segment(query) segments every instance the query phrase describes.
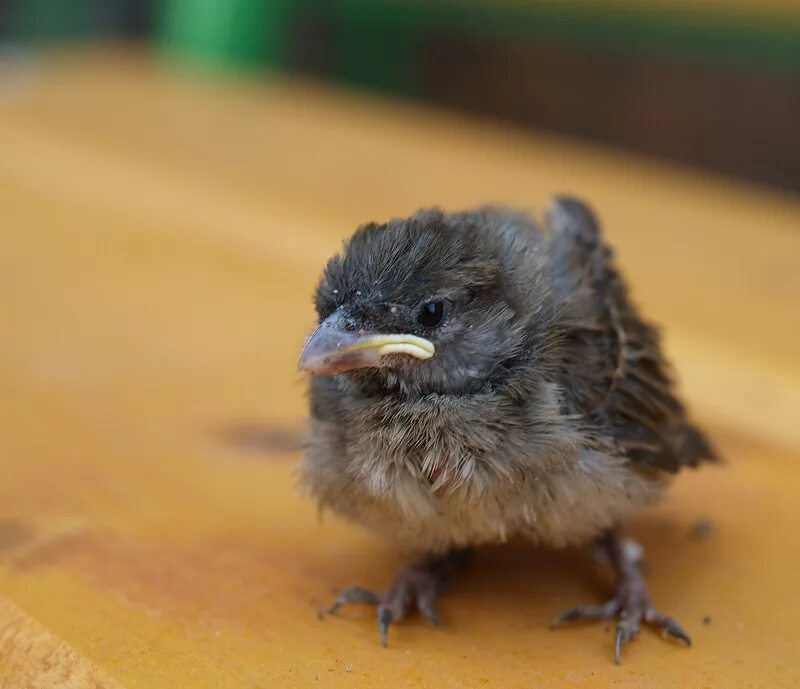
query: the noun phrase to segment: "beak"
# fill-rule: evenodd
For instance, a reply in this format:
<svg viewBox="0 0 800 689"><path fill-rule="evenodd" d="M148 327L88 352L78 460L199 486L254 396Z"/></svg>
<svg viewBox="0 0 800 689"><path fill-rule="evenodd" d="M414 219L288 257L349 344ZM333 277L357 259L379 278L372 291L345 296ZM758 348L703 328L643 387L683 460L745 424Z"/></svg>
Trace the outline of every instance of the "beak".
<svg viewBox="0 0 800 689"><path fill-rule="evenodd" d="M404 354L423 360L431 358L435 351L434 345L428 340L409 334L376 334L360 330L354 331L346 329L346 318L341 312L337 311L322 322L306 343L301 353L299 364L299 369L320 375L333 374L355 369L381 366L382 357L392 354Z"/></svg>

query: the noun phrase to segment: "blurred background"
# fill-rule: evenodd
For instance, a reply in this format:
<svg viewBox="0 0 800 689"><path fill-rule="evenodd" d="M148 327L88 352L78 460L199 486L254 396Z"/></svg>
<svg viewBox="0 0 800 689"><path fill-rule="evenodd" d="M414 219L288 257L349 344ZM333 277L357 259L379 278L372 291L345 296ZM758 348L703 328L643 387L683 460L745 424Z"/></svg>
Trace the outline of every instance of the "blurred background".
<svg viewBox="0 0 800 689"><path fill-rule="evenodd" d="M0 687L72 686L219 689L249 687L525 687L798 686L800 511L800 2L785 0L583 0L0 0ZM323 265L356 226L436 204L453 211L489 202L510 203L538 214L559 191L580 195L594 205L642 310L662 328L692 414L718 444L727 464L679 476L667 500L631 523L628 532L644 544L654 599L693 633L691 652L643 633L620 669L611 663L610 635L594 624L552 635L546 624L558 609L605 594L602 582L582 554L490 549L443 600L444 632L411 618L379 653L369 610L321 623L315 615L337 589L357 583L381 590L406 556L327 515L321 524L314 504L296 485L307 414L306 381L296 368L300 348L315 319L310 297ZM700 539L693 524L713 524Z"/></svg>
<svg viewBox="0 0 800 689"><path fill-rule="evenodd" d="M800 192L800 8L790 0L629 0L625 2L474 0L167 0L1 0L0 5L0 38L7 47L115 39L137 42L174 61L205 68L298 74L427 102L601 142Z"/></svg>

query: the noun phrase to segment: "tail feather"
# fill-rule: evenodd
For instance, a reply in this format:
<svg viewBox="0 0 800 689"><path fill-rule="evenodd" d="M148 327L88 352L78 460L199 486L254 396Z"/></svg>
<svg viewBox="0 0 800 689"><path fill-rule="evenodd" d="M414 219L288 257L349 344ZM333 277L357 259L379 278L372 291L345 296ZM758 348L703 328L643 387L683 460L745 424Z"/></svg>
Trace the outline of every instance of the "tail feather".
<svg viewBox="0 0 800 689"><path fill-rule="evenodd" d="M690 466L697 466L703 461L718 462L720 458L717 452L704 433L689 423L685 423L681 428L676 438L675 447L675 453L683 459L684 463Z"/></svg>

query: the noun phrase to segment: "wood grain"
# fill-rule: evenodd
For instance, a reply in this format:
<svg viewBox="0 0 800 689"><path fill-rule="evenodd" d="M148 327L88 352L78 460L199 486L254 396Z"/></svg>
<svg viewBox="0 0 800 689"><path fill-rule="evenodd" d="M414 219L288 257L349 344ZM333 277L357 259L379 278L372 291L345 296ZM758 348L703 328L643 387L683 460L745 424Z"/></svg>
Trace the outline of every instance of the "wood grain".
<svg viewBox="0 0 800 689"><path fill-rule="evenodd" d="M85 687L93 689L120 689L120 685L108 677L93 664L5 598L0 597L0 686L4 689L66 689L72 687Z"/></svg>
<svg viewBox="0 0 800 689"><path fill-rule="evenodd" d="M326 687L798 686L797 573L800 568L800 445L795 424L800 405L800 203L798 199L545 136L301 83L205 81L171 73L148 58L124 50L105 50L47 56L26 75L26 87L0 105L0 564L0 687L53 686L53 667L77 667L64 687ZM404 556L325 515L297 490L293 471L305 416L304 381L294 368L298 349L313 318L309 296L322 263L356 224L434 203L453 208L494 200L541 210L551 192L579 192L596 204L643 306L663 325L694 411L723 448L727 465L681 476L669 498L629 527L646 549L655 602L685 623L697 643L688 651L643 632L619 669L612 664L611 639L601 626L548 632L546 622L559 608L606 594L608 582L581 552L534 552L513 546L488 550L443 599L444 630L433 630L414 618L396 630L389 650L380 649L370 611L354 610L320 623L315 613L339 588L354 583L385 587ZM707 540L692 538L692 523L702 517L715 525Z"/></svg>

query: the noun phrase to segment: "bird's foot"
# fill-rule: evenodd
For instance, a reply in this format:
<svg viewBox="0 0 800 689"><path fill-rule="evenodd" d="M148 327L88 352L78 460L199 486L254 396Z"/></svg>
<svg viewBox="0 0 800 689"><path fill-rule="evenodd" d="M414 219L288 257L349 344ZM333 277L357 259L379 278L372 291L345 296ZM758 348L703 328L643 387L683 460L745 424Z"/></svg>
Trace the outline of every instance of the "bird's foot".
<svg viewBox="0 0 800 689"><path fill-rule="evenodd" d="M435 608L436 599L454 571L465 563L468 557L468 551L454 551L442 557L427 559L403 569L399 572L390 590L384 593L379 593L357 586L346 589L326 612L333 615L344 605L350 603L363 603L376 606L381 644L386 647L388 639L388 632L390 625L403 619L415 605L419 612L436 626L442 625Z"/></svg>
<svg viewBox="0 0 800 689"><path fill-rule="evenodd" d="M555 628L566 622L578 621L619 619L616 629L615 642L615 660L617 664L621 663L622 648L638 634L643 623L660 630L663 637L679 640L688 645L692 643L690 637L674 619L661 613L651 605L645 580L637 561L633 560L614 534L615 542L609 550L609 556L621 575L613 598L603 604L588 604L569 609L558 615L551 623L551 628Z"/></svg>

